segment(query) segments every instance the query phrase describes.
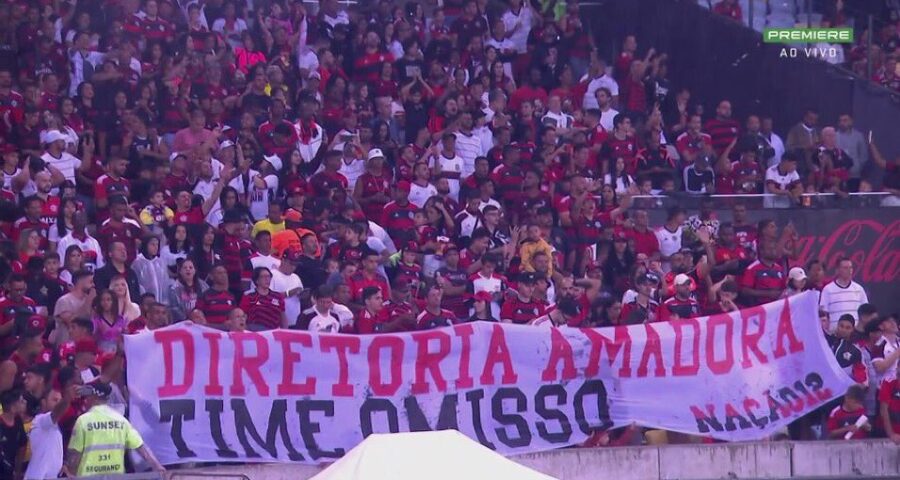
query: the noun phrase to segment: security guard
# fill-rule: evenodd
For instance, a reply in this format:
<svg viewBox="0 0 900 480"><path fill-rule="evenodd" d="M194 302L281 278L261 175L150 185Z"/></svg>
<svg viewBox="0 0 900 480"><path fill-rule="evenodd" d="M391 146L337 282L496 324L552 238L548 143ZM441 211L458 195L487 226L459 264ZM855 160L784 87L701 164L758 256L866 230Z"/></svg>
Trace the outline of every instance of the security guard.
<svg viewBox="0 0 900 480"><path fill-rule="evenodd" d="M96 382L79 387L78 395L84 398L89 410L77 419L71 439L68 446L68 468L78 476L87 476L117 474L125 474L124 456L126 449L134 449L158 472L166 471L146 446L141 437L125 417L115 411L106 404L112 390L108 383Z"/></svg>

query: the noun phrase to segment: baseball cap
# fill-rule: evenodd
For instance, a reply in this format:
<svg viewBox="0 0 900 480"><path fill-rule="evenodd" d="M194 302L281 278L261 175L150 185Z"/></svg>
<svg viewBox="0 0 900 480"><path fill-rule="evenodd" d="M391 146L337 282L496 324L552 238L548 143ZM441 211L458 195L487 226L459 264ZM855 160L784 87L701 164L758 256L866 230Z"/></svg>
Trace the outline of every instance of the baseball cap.
<svg viewBox="0 0 900 480"><path fill-rule="evenodd" d="M43 334L46 328L46 319L41 315L31 315L27 320L25 327L24 336L31 337Z"/></svg>
<svg viewBox="0 0 900 480"><path fill-rule="evenodd" d="M687 275L682 273L677 275L676 275L674 279L674 284L677 285L691 284L691 278Z"/></svg>
<svg viewBox="0 0 900 480"><path fill-rule="evenodd" d="M536 281L536 275L532 272L525 272L520 274L518 278L518 283L530 284L533 285Z"/></svg>
<svg viewBox="0 0 900 480"><path fill-rule="evenodd" d="M397 182L396 186L397 190L402 191L409 192L411 188L411 185L409 181L403 180L401 180Z"/></svg>
<svg viewBox="0 0 900 480"><path fill-rule="evenodd" d="M807 278L806 272L803 268L799 267L794 267L790 269L788 276L790 280L803 280Z"/></svg>
<svg viewBox="0 0 900 480"><path fill-rule="evenodd" d="M219 150L224 149L234 146L235 144L233 141L229 140L225 139L227 140L222 141L219 146Z"/></svg>
<svg viewBox="0 0 900 480"><path fill-rule="evenodd" d="M98 381L77 387L77 395L80 397L89 397L93 396L104 399L109 397L112 392L111 386L107 383Z"/></svg>
<svg viewBox="0 0 900 480"><path fill-rule="evenodd" d="M653 284L659 284L659 278L654 274L649 272L637 278L637 284L646 284L648 283Z"/></svg>
<svg viewBox="0 0 900 480"><path fill-rule="evenodd" d="M97 344L93 339L89 338L83 338L85 339L78 340L75 345L75 353L90 353L97 354Z"/></svg>
<svg viewBox="0 0 900 480"><path fill-rule="evenodd" d="M268 162L273 166L275 170L279 171L283 168L283 163L280 157L276 155L271 155L269 156L264 156L264 160Z"/></svg>
<svg viewBox="0 0 900 480"><path fill-rule="evenodd" d="M317 79L317 80L321 80L321 76L319 72L317 71L312 71L314 72L310 72L308 76L308 80Z"/></svg>
<svg viewBox="0 0 900 480"><path fill-rule="evenodd" d="M488 292L484 291L480 291L476 293L475 293L472 298L475 301L481 301L490 303L492 300L492 295Z"/></svg>
<svg viewBox="0 0 900 480"><path fill-rule="evenodd" d="M616 241L627 241L627 234L622 230L616 230L613 236L613 240Z"/></svg>
<svg viewBox="0 0 900 480"><path fill-rule="evenodd" d="M55 142L60 140L64 141L67 139L67 135L66 135L61 132L57 130L50 130L43 139L45 144L51 144Z"/></svg>
<svg viewBox="0 0 900 480"><path fill-rule="evenodd" d="M368 160L371 160L378 157L385 158L385 156L380 148L372 148L368 153Z"/></svg>
<svg viewBox="0 0 900 480"><path fill-rule="evenodd" d="M416 241L407 241L403 248L404 251L413 252L418 252L419 247Z"/></svg>

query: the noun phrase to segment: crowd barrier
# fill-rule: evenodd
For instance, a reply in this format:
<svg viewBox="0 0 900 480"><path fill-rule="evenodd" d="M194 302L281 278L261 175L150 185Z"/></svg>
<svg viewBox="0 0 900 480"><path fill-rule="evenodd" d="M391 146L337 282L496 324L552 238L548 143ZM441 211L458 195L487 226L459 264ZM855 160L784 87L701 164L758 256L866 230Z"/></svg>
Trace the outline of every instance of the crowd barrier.
<svg viewBox="0 0 900 480"><path fill-rule="evenodd" d="M788 442L768 442L703 445L698 444L588 449L566 449L512 457L517 462L562 480L592 480L605 479L628 480L662 480L755 479L797 479L898 478L900 474L900 447L883 440L861 440L857 441ZM256 464L249 465L221 466L180 471L177 480L209 480L209 474L220 475L224 479L233 474L243 475L249 480L306 480L321 471L322 467L284 464Z"/></svg>

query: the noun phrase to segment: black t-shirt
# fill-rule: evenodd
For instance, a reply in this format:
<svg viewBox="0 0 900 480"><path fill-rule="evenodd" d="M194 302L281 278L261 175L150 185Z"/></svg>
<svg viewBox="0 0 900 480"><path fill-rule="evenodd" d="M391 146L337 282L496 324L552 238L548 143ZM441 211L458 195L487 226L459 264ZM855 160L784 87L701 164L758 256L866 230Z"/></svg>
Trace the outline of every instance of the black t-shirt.
<svg viewBox="0 0 900 480"><path fill-rule="evenodd" d="M20 449L26 445L27 439L23 424L21 419L17 417L12 425L5 424L7 423L0 418L0 478L13 478L14 471L17 455Z"/></svg>
<svg viewBox="0 0 900 480"><path fill-rule="evenodd" d="M427 126L428 120L428 110L425 104L421 102L417 104L410 102L405 102L404 105L406 124L405 122L405 139L407 143L414 143L419 130Z"/></svg>
<svg viewBox="0 0 900 480"><path fill-rule="evenodd" d="M689 192L696 193L702 192L703 186L714 183L714 176L712 170L709 169L700 171L695 169L693 165L685 169L685 190Z"/></svg>
<svg viewBox="0 0 900 480"><path fill-rule="evenodd" d="M314 290L325 283L328 276L321 261L316 259L305 256L302 256L298 259L295 271L300 278L304 288Z"/></svg>

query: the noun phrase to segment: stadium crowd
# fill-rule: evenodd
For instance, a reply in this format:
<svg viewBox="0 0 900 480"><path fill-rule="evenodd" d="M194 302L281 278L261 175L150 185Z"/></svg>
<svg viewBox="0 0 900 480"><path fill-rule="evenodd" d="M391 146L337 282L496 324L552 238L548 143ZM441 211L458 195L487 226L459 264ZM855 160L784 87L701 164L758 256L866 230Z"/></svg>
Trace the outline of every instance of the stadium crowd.
<svg viewBox="0 0 900 480"><path fill-rule="evenodd" d="M745 204L734 203L731 222L719 221L707 196L696 213L671 207L662 225L653 225L638 199L660 195L765 194L767 207L802 207L807 193L872 191L865 169L872 164L887 169L883 190L900 199L900 170L843 115L824 128L811 108L782 141L766 115L735 116L727 99L707 116L691 100L691 91L667 79L667 55L651 47L640 51L635 36L626 36L615 59L600 58L575 1L444 0L441 5L381 0L350 11L340 2L261 1L71 0L0 4L0 149L2 160L0 351L0 478L123 472L121 452L105 459L85 447L84 416L121 419L127 409L122 336L187 320L230 331L288 328L357 334L427 329L474 320L577 327L607 326L662 321L730 311L811 289L822 291L823 325L841 363L865 385L831 415L825 436L842 435L864 410L876 430L900 443L900 386L895 379L898 354L897 317L876 310L854 278L852 261L841 261L833 273L820 262L796 265L797 231L768 220L751 224ZM150 464L160 468L134 431L125 429L120 445L139 449ZM875 422L877 385L883 420ZM815 435L811 428L796 431L796 439Z"/></svg>

